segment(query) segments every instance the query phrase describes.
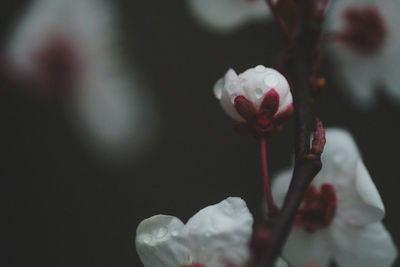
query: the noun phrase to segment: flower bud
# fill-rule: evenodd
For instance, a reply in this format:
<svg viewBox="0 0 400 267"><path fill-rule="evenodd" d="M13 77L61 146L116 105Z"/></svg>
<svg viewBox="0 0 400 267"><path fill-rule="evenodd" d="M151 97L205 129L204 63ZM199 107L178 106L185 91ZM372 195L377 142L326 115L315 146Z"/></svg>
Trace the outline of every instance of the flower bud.
<svg viewBox="0 0 400 267"><path fill-rule="evenodd" d="M214 94L220 101L222 107L228 115L238 122L233 125L235 129L241 132L251 132L257 137L270 137L275 133L280 130L282 123L288 119L293 113L292 97L289 85L285 77L276 70L259 65L244 72L238 75L231 69L226 73L224 77L217 82L214 87Z"/></svg>

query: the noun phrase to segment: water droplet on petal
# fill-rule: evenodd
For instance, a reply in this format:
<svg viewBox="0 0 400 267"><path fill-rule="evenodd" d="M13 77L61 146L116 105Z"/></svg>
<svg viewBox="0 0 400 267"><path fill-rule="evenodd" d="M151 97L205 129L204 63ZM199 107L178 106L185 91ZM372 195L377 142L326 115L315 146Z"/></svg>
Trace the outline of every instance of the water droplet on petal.
<svg viewBox="0 0 400 267"><path fill-rule="evenodd" d="M274 74L269 74L264 78L264 82L268 87L272 87L271 88L276 86L279 82L278 77Z"/></svg>
<svg viewBox="0 0 400 267"><path fill-rule="evenodd" d="M156 235L158 239L160 239L166 236L168 232L168 229L165 227L161 227L158 231Z"/></svg>
<svg viewBox="0 0 400 267"><path fill-rule="evenodd" d="M256 88L255 92L255 96L259 99L263 97L264 93L262 89L260 88Z"/></svg>
<svg viewBox="0 0 400 267"><path fill-rule="evenodd" d="M174 237L178 236L179 232L178 234L178 231L175 231L175 230L171 232L171 235Z"/></svg>
<svg viewBox="0 0 400 267"><path fill-rule="evenodd" d="M152 241L152 237L150 236L146 236L143 238L143 242L146 244L148 244Z"/></svg>
<svg viewBox="0 0 400 267"><path fill-rule="evenodd" d="M262 72L260 73L265 72L266 68L264 66L260 65L259 65L255 67L255 71L258 72Z"/></svg>

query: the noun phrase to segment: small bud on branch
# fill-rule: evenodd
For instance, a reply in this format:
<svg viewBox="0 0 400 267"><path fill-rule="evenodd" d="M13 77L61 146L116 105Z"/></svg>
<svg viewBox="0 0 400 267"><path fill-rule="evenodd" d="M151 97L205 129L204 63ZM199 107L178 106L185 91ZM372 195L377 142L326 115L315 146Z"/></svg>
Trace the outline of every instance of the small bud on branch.
<svg viewBox="0 0 400 267"><path fill-rule="evenodd" d="M320 155L322 153L325 142L324 132L322 123L318 120L314 131L312 125L314 120L312 110L313 98L312 81L318 71L320 58L319 49L321 30L322 14L324 14L329 2L324 0L304 0L300 1L286 0L279 0L276 5L272 0L267 1L287 41L284 65L283 67L291 85L294 98L294 108L296 133L295 134L295 164L292 178L289 189L280 212L270 228L273 234L271 242L262 259L256 263L256 266L265 267L271 267L279 255L295 220L297 212L311 182L322 166ZM310 149L310 136L313 131L315 138ZM286 26L290 31L285 30L282 25ZM291 13L293 17L286 16ZM276 7L281 4L281 8Z"/></svg>
<svg viewBox="0 0 400 267"><path fill-rule="evenodd" d="M322 122L317 117L315 120L315 129L313 134L313 138L311 151L312 153L317 155L321 155L324 149L325 143L326 143L325 132Z"/></svg>

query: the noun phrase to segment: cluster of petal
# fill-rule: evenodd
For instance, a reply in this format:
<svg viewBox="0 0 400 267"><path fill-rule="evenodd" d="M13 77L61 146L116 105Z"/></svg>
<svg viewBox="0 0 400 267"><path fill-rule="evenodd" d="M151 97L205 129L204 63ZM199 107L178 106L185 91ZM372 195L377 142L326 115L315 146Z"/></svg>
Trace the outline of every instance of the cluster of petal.
<svg viewBox="0 0 400 267"><path fill-rule="evenodd" d="M242 26L247 23L255 21L265 21L269 16L269 9L264 0L187 0L190 9L194 17L198 19L199 22L209 29L220 32L230 32Z"/></svg>
<svg viewBox="0 0 400 267"><path fill-rule="evenodd" d="M99 0L34 0L31 4L17 25L6 50L6 56L18 79L25 80L29 88L47 88L54 94L62 89L68 93L68 102L72 117L86 141L98 151L113 155L139 149L148 134L147 117L144 111L144 105L148 102L148 97L142 93L140 79L128 73L126 67L115 53L117 48L113 15L114 11L107 1Z"/></svg>
<svg viewBox="0 0 400 267"><path fill-rule="evenodd" d="M337 65L335 68L341 78L338 84L359 108L367 109L372 107L376 102L378 89L382 89L385 94L393 101L400 102L400 77L397 71L397 67L400 56L400 36L398 33L398 27L400 20L398 13L400 9L400 1L384 0L379 1L367 0L337 0L332 2L331 6L326 15L326 29L329 31L340 32L345 26L345 15L349 8L358 9L373 8L376 12L385 28L385 37L381 46L375 51L366 52L358 51L340 42L334 42L328 47L334 61ZM371 19L365 18L364 31L373 31L374 27L373 23ZM371 38L378 38L378 33L371 32Z"/></svg>
<svg viewBox="0 0 400 267"><path fill-rule="evenodd" d="M217 82L214 87L214 93L221 105L224 111L232 118L239 123L234 124L239 131L247 132L251 132L256 136L270 136L280 129L283 122L289 118L293 112L293 101L289 85L285 77L276 70L259 65L254 68L249 69L238 75L231 69L226 73L224 77Z"/></svg>
<svg viewBox="0 0 400 267"><path fill-rule="evenodd" d="M246 262L249 258L248 244L252 231L253 218L243 200L235 197L230 197L217 204L204 208L197 213L185 224L176 217L164 215L156 215L141 222L137 228L136 239L136 249L143 264L147 267L177 267L183 265L188 265L197 264L209 267L223 267L230 263L233 266L239 266Z"/></svg>
<svg viewBox="0 0 400 267"><path fill-rule="evenodd" d="M318 188L323 185L329 184L334 187L336 193L337 205L335 213L329 225L314 232L310 232L294 227L283 250L283 257L293 266L329 266L329 262L333 260L341 267L373 267L378 266L387 267L392 265L397 255L397 250L390 235L381 222L385 212L381 198L362 160L353 138L346 131L339 129L330 129L326 131L327 142L322 157L323 167L321 171L315 178L312 185ZM288 189L292 171L286 170L279 174L273 182L273 193L277 204L281 205Z"/></svg>

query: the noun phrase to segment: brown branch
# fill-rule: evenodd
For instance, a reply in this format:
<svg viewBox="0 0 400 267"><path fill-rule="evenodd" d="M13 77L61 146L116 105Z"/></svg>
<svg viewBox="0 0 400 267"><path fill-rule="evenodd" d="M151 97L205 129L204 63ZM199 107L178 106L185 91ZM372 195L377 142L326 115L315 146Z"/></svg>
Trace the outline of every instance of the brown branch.
<svg viewBox="0 0 400 267"><path fill-rule="evenodd" d="M290 186L280 213L271 223L270 228L272 232L272 238L265 255L257 266L263 266L272 267L277 257L281 254L282 248L287 239L293 224L298 209L304 197L306 191L312 180L321 169L322 165L319 155L310 154L310 136L313 130L314 117L312 109L314 99L312 98L310 82L310 76L313 71L313 64L321 33L321 21L316 21L311 19L307 20L303 19L300 32L296 39L287 47L285 58L287 59L284 66L284 69L290 82L294 97L295 117L295 163L294 170ZM306 6L302 11L302 18L310 18L309 14L306 14L310 8Z"/></svg>

